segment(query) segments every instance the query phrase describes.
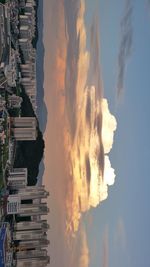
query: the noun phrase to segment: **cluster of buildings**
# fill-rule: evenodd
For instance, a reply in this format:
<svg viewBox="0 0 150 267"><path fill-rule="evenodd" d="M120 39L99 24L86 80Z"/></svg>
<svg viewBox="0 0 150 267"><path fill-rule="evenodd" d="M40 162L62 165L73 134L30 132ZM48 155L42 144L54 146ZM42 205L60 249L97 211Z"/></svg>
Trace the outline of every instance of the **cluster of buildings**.
<svg viewBox="0 0 150 267"><path fill-rule="evenodd" d="M22 267L30 266L35 267L45 267L50 262L50 258L47 254L46 248L49 244L47 237L47 233L49 226L44 218L49 211L46 200L49 194L45 189L44 185L36 186L27 186L27 168L16 168L11 170L10 170L7 176L7 191L8 191L3 200L3 211L6 217L13 218L10 224L6 223L2 223L1 232L5 224L5 228L9 234L7 234L0 247L0 255L4 255L0 259L0 266L4 266L9 267L9 266ZM4 246L4 242L5 244L7 238L7 246Z"/></svg>
<svg viewBox="0 0 150 267"><path fill-rule="evenodd" d="M29 97L36 114L37 105L36 104L36 94L37 96L36 87L36 50L34 46L34 41L37 37L35 36L36 28L36 14L35 7L36 9L36 4L34 0L19 1L13 0L7 0L7 3L4 5L0 4L0 87L4 86L7 82L7 86L11 87L15 87L16 85L17 76L19 76L19 81L22 85Z"/></svg>
<svg viewBox="0 0 150 267"><path fill-rule="evenodd" d="M36 16L35 7L36 5L34 0L28 0L24 1L20 1L21 8L23 8L24 12L23 14L19 14L19 48L20 48L23 61L23 64L20 65L21 73L21 82L24 87L26 92L28 95L33 106L34 111L36 112L36 107L37 109L36 102L36 50L33 46L33 39L35 38L36 22Z"/></svg>
<svg viewBox="0 0 150 267"><path fill-rule="evenodd" d="M7 0L5 5L0 4L0 152L3 154L3 158L0 153L0 180L2 173L5 185L3 192L0 191L0 267L45 267L50 262L50 258L47 253L47 248L49 244L47 237L47 233L49 226L45 217L49 211L47 204L47 198L49 194L45 189L45 185L28 186L28 172L27 168L14 168L13 164L14 150L14 144L18 142L33 141L37 139L37 117L21 117L20 111L23 100L19 94L18 89L23 87L26 93L29 97L36 115L36 51L34 43L36 24L36 1L32 0ZM6 153L8 147L8 158Z"/></svg>

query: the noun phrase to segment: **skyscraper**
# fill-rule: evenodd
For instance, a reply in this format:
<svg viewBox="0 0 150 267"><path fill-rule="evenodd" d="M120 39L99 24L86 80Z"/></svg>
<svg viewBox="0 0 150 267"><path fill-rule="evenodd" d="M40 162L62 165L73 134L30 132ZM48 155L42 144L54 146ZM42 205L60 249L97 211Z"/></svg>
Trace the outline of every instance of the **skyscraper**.
<svg viewBox="0 0 150 267"><path fill-rule="evenodd" d="M18 141L35 140L36 140L37 136L37 128L36 130L37 125L37 121L35 117L12 117L11 120L11 129L13 137Z"/></svg>
<svg viewBox="0 0 150 267"><path fill-rule="evenodd" d="M14 168L16 169L12 169L9 173L8 177L7 178L7 185L9 189L15 189L24 188L27 184L27 168Z"/></svg>

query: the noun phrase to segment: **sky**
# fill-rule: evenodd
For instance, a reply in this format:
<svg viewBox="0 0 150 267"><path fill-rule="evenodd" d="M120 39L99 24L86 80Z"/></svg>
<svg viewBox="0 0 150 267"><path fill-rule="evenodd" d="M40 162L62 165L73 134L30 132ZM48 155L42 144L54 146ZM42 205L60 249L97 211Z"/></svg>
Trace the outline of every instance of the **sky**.
<svg viewBox="0 0 150 267"><path fill-rule="evenodd" d="M149 116L150 78L149 74L150 64L149 56L150 38L150 1L116 0L84 0L65 1L44 0L44 35L43 40L45 49L44 66L44 85L45 101L48 112L47 125L44 135L46 147L44 161L45 166L44 181L50 193L48 201L50 208L48 219L51 227L49 232L50 246L51 266L101 267L150 266L149 240L150 236L150 218L148 210L150 181L149 176L149 137L150 133Z"/></svg>

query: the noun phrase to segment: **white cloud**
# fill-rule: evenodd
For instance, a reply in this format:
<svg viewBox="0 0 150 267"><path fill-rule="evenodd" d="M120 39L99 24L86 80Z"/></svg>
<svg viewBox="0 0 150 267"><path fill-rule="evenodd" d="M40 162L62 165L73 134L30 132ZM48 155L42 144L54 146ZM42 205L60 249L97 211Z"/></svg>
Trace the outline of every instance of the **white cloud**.
<svg viewBox="0 0 150 267"><path fill-rule="evenodd" d="M109 110L108 103L107 99L103 98L102 101L102 113L103 117L102 128L102 140L104 148L104 152L105 154L110 152L111 149L113 144L114 132L116 130L117 126L116 118L111 114Z"/></svg>

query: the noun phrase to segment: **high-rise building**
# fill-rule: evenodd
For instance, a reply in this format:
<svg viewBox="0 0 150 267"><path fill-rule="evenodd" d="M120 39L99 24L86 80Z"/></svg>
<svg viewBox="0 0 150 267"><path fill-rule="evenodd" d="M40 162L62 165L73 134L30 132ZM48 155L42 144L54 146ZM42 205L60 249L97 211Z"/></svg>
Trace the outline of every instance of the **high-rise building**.
<svg viewBox="0 0 150 267"><path fill-rule="evenodd" d="M12 134L15 139L19 141L32 140L36 140L37 136L37 128L36 130L37 125L37 121L35 117L12 117L11 120L11 128Z"/></svg>
<svg viewBox="0 0 150 267"><path fill-rule="evenodd" d="M18 251L16 254L16 259L24 259L28 258L26 259L41 257L41 256L45 256L46 258L47 254L47 250L45 249L33 249L35 250L30 250L26 251L28 250L22 251Z"/></svg>
<svg viewBox="0 0 150 267"><path fill-rule="evenodd" d="M20 211L20 207L21 201L18 195L9 195L9 197L7 199L7 213L8 215L13 214L18 214Z"/></svg>
<svg viewBox="0 0 150 267"><path fill-rule="evenodd" d="M11 119L12 127L17 128L35 128L37 125L37 121L35 117L12 117Z"/></svg>
<svg viewBox="0 0 150 267"><path fill-rule="evenodd" d="M48 246L50 242L49 241L44 235L42 238L43 239L33 240L20 240L16 245L16 251L21 251L35 249L40 249Z"/></svg>
<svg viewBox="0 0 150 267"><path fill-rule="evenodd" d="M25 141L36 140L37 136L37 132L36 129L32 128L14 128L13 130L12 128L12 133L14 138L18 141Z"/></svg>
<svg viewBox="0 0 150 267"><path fill-rule="evenodd" d="M7 185L9 189L15 189L24 188L27 184L27 168L16 168L10 171L8 176L7 179Z"/></svg>
<svg viewBox="0 0 150 267"><path fill-rule="evenodd" d="M49 225L48 225L46 220L40 220L38 221L30 221L16 222L14 225L14 231L30 230L39 229L44 229L45 231L49 229Z"/></svg>
<svg viewBox="0 0 150 267"><path fill-rule="evenodd" d="M23 204L20 206L19 215L23 217L37 215L47 215L49 211L49 208L47 207L47 203L42 203L40 204Z"/></svg>
<svg viewBox="0 0 150 267"><path fill-rule="evenodd" d="M29 26L30 25L22 25L24 26L20 26L20 37L21 39L26 38L30 39L31 41L32 39L32 32Z"/></svg>
<svg viewBox="0 0 150 267"><path fill-rule="evenodd" d="M46 191L43 186L29 186L25 188L21 188L19 189L17 194L20 196L21 200L25 200L30 199L34 200L35 199L39 199L39 200L43 198L47 198L49 196L49 192Z"/></svg>
<svg viewBox="0 0 150 267"><path fill-rule="evenodd" d="M29 267L27 266L34 267L43 267L47 266L47 265L50 261L50 257L48 256L39 256L41 257L26 259L18 259L16 262L16 267Z"/></svg>
<svg viewBox="0 0 150 267"><path fill-rule="evenodd" d="M45 233L46 232L41 229L34 229L34 230L18 231L14 232L13 235L13 240L37 240L42 239Z"/></svg>
<svg viewBox="0 0 150 267"><path fill-rule="evenodd" d="M46 190L45 192L44 186L27 186L23 188L16 188L17 190L15 194L13 194L9 195L8 199L7 208L7 214L18 214L23 217L26 216L42 215L46 215L49 211L49 209L47 207L47 203L45 203L41 202L41 199L46 198L49 194ZM25 203L24 201L28 201L26 200L30 200L29 203ZM36 203L35 200L38 200Z"/></svg>

